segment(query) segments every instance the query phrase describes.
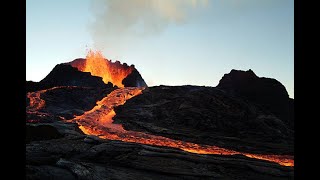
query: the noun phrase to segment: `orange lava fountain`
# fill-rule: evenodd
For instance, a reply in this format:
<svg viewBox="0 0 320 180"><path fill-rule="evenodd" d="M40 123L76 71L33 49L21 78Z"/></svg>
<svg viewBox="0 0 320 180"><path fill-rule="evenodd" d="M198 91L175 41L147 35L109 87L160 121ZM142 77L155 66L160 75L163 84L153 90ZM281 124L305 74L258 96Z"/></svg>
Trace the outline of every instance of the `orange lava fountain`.
<svg viewBox="0 0 320 180"><path fill-rule="evenodd" d="M106 84L109 82L119 87L125 87L122 83L123 79L127 77L134 70L134 66L128 66L126 63L122 64L118 61L114 62L114 63L109 60L105 59L101 52L99 51L93 52L95 51L90 50L87 55L84 61L85 62L80 61L84 59L79 59L72 62L70 62L70 65L77 68L79 71L86 72L90 72L92 76L97 76L102 77L102 79Z"/></svg>
<svg viewBox="0 0 320 180"><path fill-rule="evenodd" d="M71 120L78 123L80 128L85 134L98 136L101 138L113 140L118 140L128 142L132 142L151 145L171 147L180 149L188 152L200 154L207 154L230 155L241 154L248 157L252 158L265 160L277 163L284 166L294 166L293 156L281 155L267 155L244 153L226 149L215 146L203 145L177 140L174 140L169 138L133 131L128 131L123 128L121 124L114 124L112 119L115 115L114 107L117 106L122 105L129 99L142 93L143 88L129 87L127 88L116 89L108 95L108 96L97 102L97 105L92 109L86 112L82 115L78 116Z"/></svg>

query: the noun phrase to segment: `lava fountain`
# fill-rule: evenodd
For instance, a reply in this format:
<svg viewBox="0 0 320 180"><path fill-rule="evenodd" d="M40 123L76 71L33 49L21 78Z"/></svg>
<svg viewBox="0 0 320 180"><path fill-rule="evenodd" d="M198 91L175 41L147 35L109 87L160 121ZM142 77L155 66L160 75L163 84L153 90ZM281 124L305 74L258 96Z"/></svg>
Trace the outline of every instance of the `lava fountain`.
<svg viewBox="0 0 320 180"><path fill-rule="evenodd" d="M152 135L145 133L125 130L121 124L114 124L112 119L115 115L114 107L122 105L129 99L142 93L144 88L130 87L113 90L108 96L97 102L97 105L92 109L84 113L83 115L77 116L73 119L71 121L78 123L80 128L85 134L98 136L103 139L118 140L128 142L132 142L144 144L177 148L188 152L200 154L207 154L230 155L241 154L248 157L252 158L265 160L275 162L281 165L286 166L294 166L293 156L279 155L267 155L244 153L226 149L215 146L203 145L177 140L172 139L160 136Z"/></svg>
<svg viewBox="0 0 320 180"><path fill-rule="evenodd" d="M104 57L100 51L95 51L89 50L88 55L87 53L86 59L78 59L69 63L72 66L83 72L90 72L92 76L97 76L102 77L102 79L106 84L109 82L121 88L125 86L122 83L123 79L125 79L134 69L134 65L128 66L126 63L122 64L118 61L114 62L105 58Z"/></svg>

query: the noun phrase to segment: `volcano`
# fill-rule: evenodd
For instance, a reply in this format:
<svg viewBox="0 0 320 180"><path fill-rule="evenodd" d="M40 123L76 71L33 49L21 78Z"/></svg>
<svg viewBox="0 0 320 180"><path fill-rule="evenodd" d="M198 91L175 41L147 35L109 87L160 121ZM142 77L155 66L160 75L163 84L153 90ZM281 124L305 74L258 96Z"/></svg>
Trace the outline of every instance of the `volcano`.
<svg viewBox="0 0 320 180"><path fill-rule="evenodd" d="M79 58L67 63L57 64L53 69L46 77L39 82L35 82L29 81L26 82L26 89L28 92L46 89L59 86L69 86L92 87L104 87L108 86L127 87L147 87L147 85L142 77L138 71L133 65L129 66L126 63L122 64L118 61L113 62L103 57L99 51L89 51L86 58Z"/></svg>
<svg viewBox="0 0 320 180"><path fill-rule="evenodd" d="M27 179L48 179L52 178L75 179L136 179L142 177L146 179L287 179L293 178L294 159L293 154L293 99L289 98L285 87L275 79L258 77L252 70L245 71L233 70L224 76L217 87L193 86L160 86L148 87L135 66L107 59L99 52L89 51L86 58L80 58L58 65L40 82L27 81L26 97L27 101L26 114L27 134L26 138L27 160L26 165Z"/></svg>

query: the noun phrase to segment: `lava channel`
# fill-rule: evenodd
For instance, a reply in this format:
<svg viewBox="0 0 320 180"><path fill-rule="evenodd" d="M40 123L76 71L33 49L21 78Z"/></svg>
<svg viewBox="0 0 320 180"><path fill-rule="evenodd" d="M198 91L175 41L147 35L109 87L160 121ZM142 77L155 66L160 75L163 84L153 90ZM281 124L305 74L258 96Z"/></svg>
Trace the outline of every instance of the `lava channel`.
<svg viewBox="0 0 320 180"><path fill-rule="evenodd" d="M142 93L143 88L129 87L113 90L108 96L97 102L97 105L92 109L84 113L83 115L77 116L73 119L71 121L78 123L80 128L85 134L99 136L100 138L112 140L118 140L126 142L131 142L145 144L149 145L164 146L173 148L177 148L188 152L200 154L206 154L229 155L241 154L250 158L260 159L277 163L284 166L294 166L294 161L293 156L285 155L268 155L245 153L218 147L217 146L201 145L193 143L176 140L160 136L152 135L140 132L132 131L125 130L121 124L113 124L113 119L112 119L115 115L114 107L122 105L129 99Z"/></svg>

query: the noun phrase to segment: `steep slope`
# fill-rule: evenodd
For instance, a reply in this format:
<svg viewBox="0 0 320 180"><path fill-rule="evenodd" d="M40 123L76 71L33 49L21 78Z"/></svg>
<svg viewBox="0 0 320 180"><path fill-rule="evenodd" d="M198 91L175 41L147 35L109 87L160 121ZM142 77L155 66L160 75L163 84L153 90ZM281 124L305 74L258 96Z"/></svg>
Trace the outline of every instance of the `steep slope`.
<svg viewBox="0 0 320 180"><path fill-rule="evenodd" d="M147 85L140 74L135 68L128 76L124 78L122 82L125 87L147 87Z"/></svg>

